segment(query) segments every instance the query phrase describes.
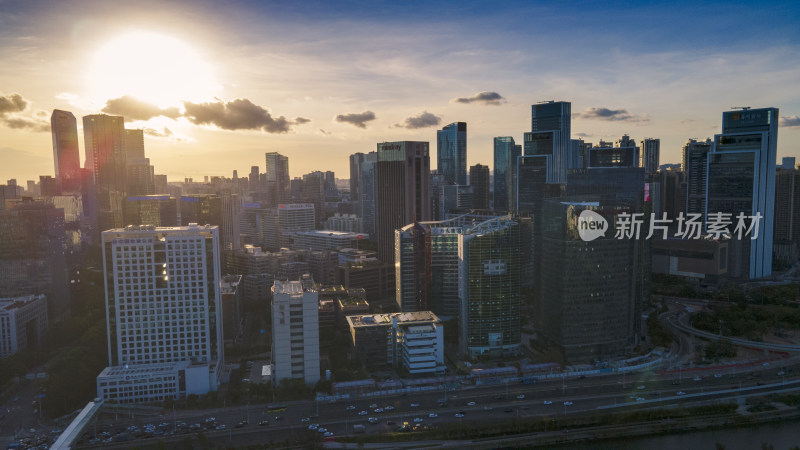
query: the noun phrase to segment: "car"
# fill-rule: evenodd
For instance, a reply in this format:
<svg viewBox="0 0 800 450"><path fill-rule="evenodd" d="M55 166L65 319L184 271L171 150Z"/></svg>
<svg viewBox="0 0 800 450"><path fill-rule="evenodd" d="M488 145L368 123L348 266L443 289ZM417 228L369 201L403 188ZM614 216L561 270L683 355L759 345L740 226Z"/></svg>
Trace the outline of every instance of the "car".
<svg viewBox="0 0 800 450"><path fill-rule="evenodd" d="M308 423L310 422L310 418L306 417L305 418L301 418L301 422L304 423Z"/></svg>
<svg viewBox="0 0 800 450"><path fill-rule="evenodd" d="M269 425L269 421L267 420L263 420L258 423L259 426L267 426Z"/></svg>
<svg viewBox="0 0 800 450"><path fill-rule="evenodd" d="M763 362L763 367L769 367L770 365L770 363L769 362L765 362L764 364Z"/></svg>
<svg viewBox="0 0 800 450"><path fill-rule="evenodd" d="M646 386L645 385L641 385L637 387L637 390L642 390L646 389Z"/></svg>
<svg viewBox="0 0 800 450"><path fill-rule="evenodd" d="M316 430L320 433L324 433L328 431L326 428L321 428L323 427L319 428Z"/></svg>
<svg viewBox="0 0 800 450"><path fill-rule="evenodd" d="M467 403L467 406L475 406L476 404L476 402L472 401L471 401Z"/></svg>
<svg viewBox="0 0 800 450"><path fill-rule="evenodd" d="M244 378L240 381L243 383L250 383L250 379L248 378Z"/></svg>
<svg viewBox="0 0 800 450"><path fill-rule="evenodd" d="M350 405L346 407L346 410L354 410L357 408L353 405Z"/></svg>
<svg viewBox="0 0 800 450"><path fill-rule="evenodd" d="M552 403L552 401L546 400L542 403L545 405L551 405Z"/></svg>
<svg viewBox="0 0 800 450"><path fill-rule="evenodd" d="M682 391L680 391L676 393L678 394L676 395L681 396L686 394L686 393Z"/></svg>
<svg viewBox="0 0 800 450"><path fill-rule="evenodd" d="M524 394L520 394L515 397L518 399L524 399L525 397L525 395Z"/></svg>
<svg viewBox="0 0 800 450"><path fill-rule="evenodd" d="M221 424L216 427L216 430L224 430L226 429L226 425L225 424Z"/></svg>
<svg viewBox="0 0 800 450"><path fill-rule="evenodd" d="M436 413L429 413L428 417L431 418L437 418L438 416L438 414Z"/></svg>
<svg viewBox="0 0 800 450"><path fill-rule="evenodd" d="M363 410L358 413L359 416L364 416L368 414L369 413L365 410Z"/></svg>
<svg viewBox="0 0 800 450"><path fill-rule="evenodd" d="M642 397L636 397L635 400L638 401L643 401L646 400Z"/></svg>
<svg viewBox="0 0 800 450"><path fill-rule="evenodd" d="M463 418L464 416L464 414L462 413L456 413L455 416L457 418Z"/></svg>
<svg viewBox="0 0 800 450"><path fill-rule="evenodd" d="M377 424L379 422L377 418L373 417L369 417L371 418L368 418L368 422L372 424Z"/></svg>
<svg viewBox="0 0 800 450"><path fill-rule="evenodd" d="M213 417L209 417L205 419L205 422L208 423L215 422L216 419ZM147 424L146 427L148 426ZM150 426L152 426L151 424Z"/></svg>
<svg viewBox="0 0 800 450"><path fill-rule="evenodd" d="M378 407L378 405L374 403L372 404L370 404L369 407L370 409L374 409Z"/></svg>
<svg viewBox="0 0 800 450"><path fill-rule="evenodd" d="M373 411L376 413L382 413L384 411L383 408L377 408Z"/></svg>
<svg viewBox="0 0 800 450"><path fill-rule="evenodd" d="M283 419L283 417L281 416L275 416L274 419L276 422L284 420Z"/></svg>
<svg viewBox="0 0 800 450"><path fill-rule="evenodd" d="M394 410L394 407L390 405L389 405L385 407L384 406L384 410L389 411Z"/></svg>
<svg viewBox="0 0 800 450"><path fill-rule="evenodd" d="M696 382L702 381L702 378L700 377L696 377L692 380Z"/></svg>
<svg viewBox="0 0 800 450"><path fill-rule="evenodd" d="M310 424L309 426L308 424L308 429L311 430L317 430L319 428L319 424Z"/></svg>
<svg viewBox="0 0 800 450"><path fill-rule="evenodd" d="M507 413L512 413L513 411L513 409L512 409L508 408L510 409L505 409L504 412Z"/></svg>
<svg viewBox="0 0 800 450"><path fill-rule="evenodd" d="M485 411L491 411L494 409L490 406L484 406L483 409Z"/></svg>
<svg viewBox="0 0 800 450"><path fill-rule="evenodd" d="M780 376L786 375L785 374L785 372L784 371L780 371L775 375Z"/></svg>
<svg viewBox="0 0 800 450"><path fill-rule="evenodd" d="M411 402L410 407L418 407L421 405L418 403L412 403Z"/></svg>
<svg viewBox="0 0 800 450"><path fill-rule="evenodd" d="M234 424L234 428L241 428L245 426L246 425L242 422L240 422L235 425Z"/></svg>
<svg viewBox="0 0 800 450"><path fill-rule="evenodd" d="M417 417L412 420L416 423L420 423L424 421L424 419L419 417Z"/></svg>
<svg viewBox="0 0 800 450"><path fill-rule="evenodd" d="M323 436L326 437L330 437L334 436L334 433L329 431L325 431Z"/></svg>
<svg viewBox="0 0 800 450"><path fill-rule="evenodd" d="M564 404L564 406L572 406L573 404L574 403L570 401L566 401L562 404Z"/></svg>

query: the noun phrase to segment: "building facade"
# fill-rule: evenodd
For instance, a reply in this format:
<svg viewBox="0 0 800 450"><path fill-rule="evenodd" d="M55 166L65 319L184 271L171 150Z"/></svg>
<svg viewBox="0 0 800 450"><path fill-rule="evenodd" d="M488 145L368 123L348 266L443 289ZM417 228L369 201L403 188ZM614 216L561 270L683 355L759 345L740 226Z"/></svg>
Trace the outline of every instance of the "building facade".
<svg viewBox="0 0 800 450"><path fill-rule="evenodd" d="M0 360L27 348L35 349L43 343L48 328L47 301L45 296L41 294L9 298L0 298Z"/></svg>
<svg viewBox="0 0 800 450"><path fill-rule="evenodd" d="M276 281L272 288L272 348L273 380L277 385L284 379L302 379L308 387L315 385L320 379L319 336L318 308L319 308L318 294L313 285L302 280L294 281Z"/></svg>
<svg viewBox="0 0 800 450"><path fill-rule="evenodd" d="M448 184L467 185L467 124L464 122L456 122L446 126L441 130L437 131L437 171L444 176L445 180Z"/></svg>

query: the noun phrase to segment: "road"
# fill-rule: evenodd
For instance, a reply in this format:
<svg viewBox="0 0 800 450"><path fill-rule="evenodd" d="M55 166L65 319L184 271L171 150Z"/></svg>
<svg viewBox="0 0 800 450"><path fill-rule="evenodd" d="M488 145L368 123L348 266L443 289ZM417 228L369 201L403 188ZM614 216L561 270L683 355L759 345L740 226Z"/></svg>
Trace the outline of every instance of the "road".
<svg viewBox="0 0 800 450"><path fill-rule="evenodd" d="M141 427L146 423L184 421L189 424L200 423L213 416L218 424L226 424L226 429L205 432L208 438L228 441L234 445L241 445L281 441L289 437L309 433L308 424L315 423L337 435L350 434L353 424L363 424L369 434L390 432L405 421L414 424L415 417L421 419L421 423L436 426L446 423L483 423L515 417L527 418L575 414L622 407L651 407L669 404L726 399L742 395L754 395L784 388L797 389L800 384L800 362L788 359L783 366L774 362L766 366L760 365L747 372L733 366L714 370L693 370L658 373L654 372L590 377L586 379L542 382L532 385L489 386L465 388L447 395L447 406L439 406L438 400L444 398L444 392L438 391L406 397L396 396L329 403L309 401L292 403L286 411L269 413L263 404L206 411L177 411L164 417L117 422L113 427L101 421L97 431L106 429L113 433L134 422ZM234 428L235 423L247 418L250 424L241 428ZM159 438L184 440L184 434ZM371 405L385 409L383 413L375 413ZM257 426L260 420L269 420L269 426ZM368 417L378 418L378 424L369 424ZM367 415L357 415L361 411L368 411ZM465 415L459 418L454 415L461 412ZM438 414L434 419L428 416L432 413ZM386 405L395 408L387 412Z"/></svg>

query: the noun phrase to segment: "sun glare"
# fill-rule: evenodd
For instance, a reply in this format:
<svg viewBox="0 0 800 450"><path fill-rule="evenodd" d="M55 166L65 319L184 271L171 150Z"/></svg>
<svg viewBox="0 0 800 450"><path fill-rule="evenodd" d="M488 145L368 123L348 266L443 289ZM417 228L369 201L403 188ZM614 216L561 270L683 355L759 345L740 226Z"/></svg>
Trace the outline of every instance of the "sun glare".
<svg viewBox="0 0 800 450"><path fill-rule="evenodd" d="M213 77L211 67L203 61L193 49L173 37L146 32L136 32L113 39L101 47L95 55L89 73L90 90L93 96L102 103L109 99L129 95L162 107L179 106L182 101L198 101L212 98L220 87Z"/></svg>

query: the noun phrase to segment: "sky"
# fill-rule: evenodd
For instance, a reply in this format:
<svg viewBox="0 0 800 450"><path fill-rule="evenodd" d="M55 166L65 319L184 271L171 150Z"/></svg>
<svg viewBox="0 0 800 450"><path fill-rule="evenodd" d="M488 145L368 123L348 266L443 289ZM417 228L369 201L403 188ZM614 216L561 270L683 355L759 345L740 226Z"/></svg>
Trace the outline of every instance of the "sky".
<svg viewBox="0 0 800 450"><path fill-rule="evenodd" d="M126 128L145 129L145 151L156 171L172 181L208 176L246 176L254 164L265 172L264 153L276 151L289 157L290 174L294 177L316 170L334 170L338 178L349 178L349 154L374 151L378 142L405 140L430 141L432 166L436 166L436 130L457 120L468 123L468 166L480 163L491 167L494 136L513 136L519 143L530 128L531 104L549 100L572 102L572 139L615 141L625 133L636 139L661 138L661 163L680 163L682 144L689 138L704 139L720 132L722 112L740 106L780 108L778 157L800 157L800 2L703 2L540 2L426 1L186 2L0 1L0 183L15 177L20 184L54 173L49 117L54 109L69 110L78 118L82 165L85 161L81 116L106 113L126 116Z"/></svg>

